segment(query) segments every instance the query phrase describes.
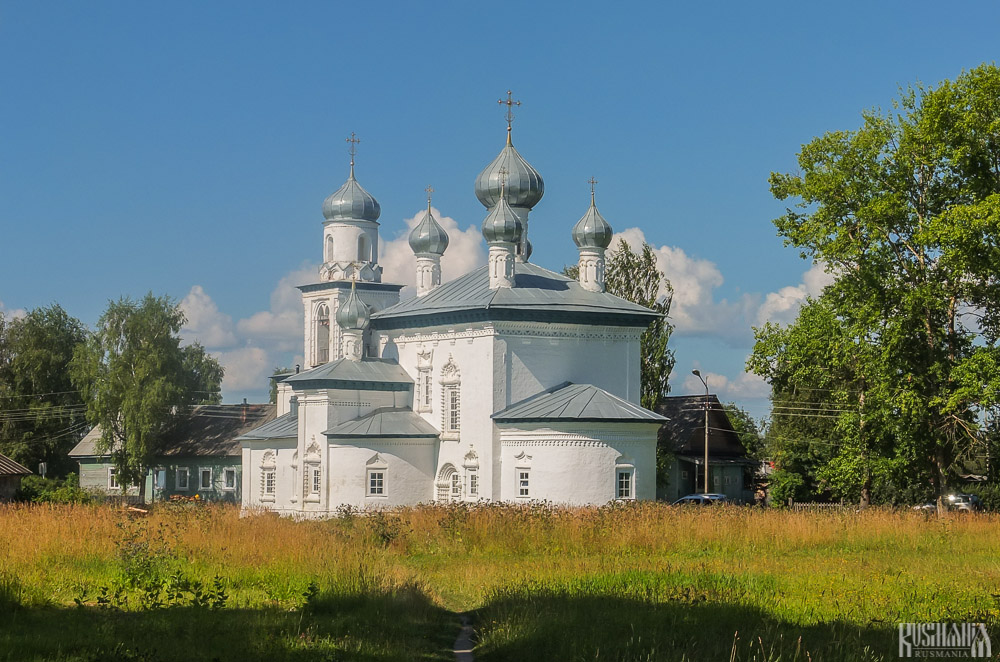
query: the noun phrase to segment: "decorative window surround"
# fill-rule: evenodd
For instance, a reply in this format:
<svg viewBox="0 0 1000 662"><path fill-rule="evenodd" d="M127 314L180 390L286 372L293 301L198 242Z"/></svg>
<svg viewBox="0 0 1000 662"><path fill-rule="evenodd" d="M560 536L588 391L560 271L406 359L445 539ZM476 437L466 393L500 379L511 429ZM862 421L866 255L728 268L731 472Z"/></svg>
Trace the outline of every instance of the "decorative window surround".
<svg viewBox="0 0 1000 662"><path fill-rule="evenodd" d="M387 497L387 462L377 453L366 462L365 485L365 492L366 498L373 498L377 499Z"/></svg>
<svg viewBox="0 0 1000 662"><path fill-rule="evenodd" d="M460 390L461 382L460 372L451 355L450 354L448 360L442 369L440 381L442 394L442 439L455 440L460 439L461 415L461 394Z"/></svg>
<svg viewBox="0 0 1000 662"><path fill-rule="evenodd" d="M432 411L433 384L432 367L433 350L425 350L417 353L417 366L418 374L416 382L417 391L414 406L415 411L420 412L428 412Z"/></svg>
<svg viewBox="0 0 1000 662"><path fill-rule="evenodd" d="M274 452L270 449L263 454L261 469L261 501L267 502L271 502L275 501L276 484L276 457Z"/></svg>
<svg viewBox="0 0 1000 662"><path fill-rule="evenodd" d="M522 451L513 457L516 461L515 468L515 475L516 481L515 490L515 494L518 499L530 499L531 495L530 486L530 466L532 458Z"/></svg>

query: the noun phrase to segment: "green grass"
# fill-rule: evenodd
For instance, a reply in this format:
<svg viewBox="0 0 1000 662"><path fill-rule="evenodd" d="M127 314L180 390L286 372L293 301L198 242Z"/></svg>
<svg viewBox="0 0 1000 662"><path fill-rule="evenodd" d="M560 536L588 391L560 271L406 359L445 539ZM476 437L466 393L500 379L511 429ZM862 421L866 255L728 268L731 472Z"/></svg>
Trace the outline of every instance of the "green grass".
<svg viewBox="0 0 1000 662"><path fill-rule="evenodd" d="M559 510L540 507L426 507L319 522L295 522L269 516L241 517L231 508L164 508L139 521L111 509L76 506L0 507L0 615L0 660L449 660L460 612L472 614L478 636L477 657L487 660L654 660L839 661L895 659L897 622L986 621L999 647L1000 519L990 516L938 518L903 512L795 513L744 508L677 509L655 503L596 509Z"/></svg>

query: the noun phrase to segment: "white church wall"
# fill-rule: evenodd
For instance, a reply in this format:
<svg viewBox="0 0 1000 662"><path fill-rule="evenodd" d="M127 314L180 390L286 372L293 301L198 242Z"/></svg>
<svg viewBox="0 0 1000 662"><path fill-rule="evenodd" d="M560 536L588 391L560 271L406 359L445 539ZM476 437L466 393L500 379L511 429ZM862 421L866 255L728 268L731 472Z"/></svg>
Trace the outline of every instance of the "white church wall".
<svg viewBox="0 0 1000 662"><path fill-rule="evenodd" d="M432 501L432 488L436 467L436 439L359 439L357 444L330 443L328 452L330 471L328 484L329 502L328 509L332 511L345 504L356 508L371 509L411 505ZM371 494L370 472L382 473L381 494Z"/></svg>
<svg viewBox="0 0 1000 662"><path fill-rule="evenodd" d="M295 498L297 442L293 437L282 440L243 441L242 450L242 507L252 509L257 508L281 512L289 512L297 509ZM270 495L265 493L265 471L274 471L274 493Z"/></svg>
<svg viewBox="0 0 1000 662"><path fill-rule="evenodd" d="M655 499L655 470L656 436L659 425L654 423L592 424L570 422L562 426L543 423L514 425L498 424L500 443L500 500L515 502L543 500L558 504L573 505L603 504L618 498L618 471L630 471L632 475L632 498L646 500ZM528 495L520 494L522 472L528 473Z"/></svg>
<svg viewBox="0 0 1000 662"><path fill-rule="evenodd" d="M344 263L355 262L369 262L373 264L377 262L378 250L378 226L376 222L357 220L352 220L348 223L326 221L324 229L324 261ZM363 234L366 239L367 256L359 254L359 239Z"/></svg>

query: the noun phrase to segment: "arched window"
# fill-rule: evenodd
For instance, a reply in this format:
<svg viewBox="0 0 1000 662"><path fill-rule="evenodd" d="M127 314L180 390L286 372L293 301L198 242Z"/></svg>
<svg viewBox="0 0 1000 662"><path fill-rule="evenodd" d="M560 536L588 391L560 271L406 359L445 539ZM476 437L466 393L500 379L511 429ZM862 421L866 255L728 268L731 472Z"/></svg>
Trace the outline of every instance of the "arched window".
<svg viewBox="0 0 1000 662"><path fill-rule="evenodd" d="M325 259L326 262L334 262L334 242L332 236L327 236L326 240Z"/></svg>
<svg viewBox="0 0 1000 662"><path fill-rule="evenodd" d="M371 247L367 235L363 234L358 237L358 260L361 262L371 262Z"/></svg>
<svg viewBox="0 0 1000 662"><path fill-rule="evenodd" d="M330 324L329 309L324 302L317 307L315 323L316 351L316 365L325 363L329 361L330 341Z"/></svg>
<svg viewBox="0 0 1000 662"><path fill-rule="evenodd" d="M448 463L443 466L438 475L437 484L437 498L439 502L457 501L461 500L462 494L461 477L454 465Z"/></svg>

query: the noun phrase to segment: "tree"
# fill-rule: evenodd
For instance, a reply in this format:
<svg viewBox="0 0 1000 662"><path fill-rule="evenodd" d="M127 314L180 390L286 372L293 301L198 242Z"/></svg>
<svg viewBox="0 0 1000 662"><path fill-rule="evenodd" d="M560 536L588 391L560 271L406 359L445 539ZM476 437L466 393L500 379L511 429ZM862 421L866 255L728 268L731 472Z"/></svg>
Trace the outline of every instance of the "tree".
<svg viewBox="0 0 1000 662"><path fill-rule="evenodd" d="M72 470L73 466L67 454L80 438L86 424L82 399L69 378L69 366L75 347L85 339L86 330L80 321L70 316L57 304L46 307L36 308L23 317L5 321L0 313L0 434L0 452L36 471L39 462L46 462L49 475L61 476Z"/></svg>
<svg viewBox="0 0 1000 662"><path fill-rule="evenodd" d="M948 489L954 463L977 438L979 418L1000 378L994 370L1000 321L1000 68L985 64L935 88L918 86L903 91L892 112L866 111L859 130L830 132L804 145L798 156L800 173L770 175L771 192L780 200L797 199L797 204L774 222L780 235L806 257L828 264L837 279L824 295L853 342L878 362L877 374L864 376L867 408L875 396L883 418L892 420L895 459L908 463L915 474L929 473L941 504Z"/></svg>
<svg viewBox="0 0 1000 662"><path fill-rule="evenodd" d="M641 251L637 253L621 238L617 247L609 252L606 271L606 289L609 293L656 311L659 315L642 334L640 342L641 366L641 405L648 409L654 409L660 399L669 393L668 380L675 362L673 351L667 347L673 328L668 320L673 294L672 286L657 265L656 256L649 244L644 243ZM572 265L563 268L564 275L574 279L578 277L578 265Z"/></svg>
<svg viewBox="0 0 1000 662"><path fill-rule="evenodd" d="M741 443L746 450L749 457L755 460L763 460L766 454L763 437L760 431L760 426L746 410L735 403L731 402L723 404L723 408Z"/></svg>
<svg viewBox="0 0 1000 662"><path fill-rule="evenodd" d="M155 297L150 293L139 301L126 298L111 302L99 321L95 332L78 349L71 364L71 376L81 390L87 404L87 418L92 424L101 426L102 434L97 443L97 451L111 456L120 485L139 484L141 498L145 501L145 477L153 457L161 451L164 433L172 422L192 404L218 402L223 369L197 344L182 348L178 334L185 320L180 308L168 297Z"/></svg>

